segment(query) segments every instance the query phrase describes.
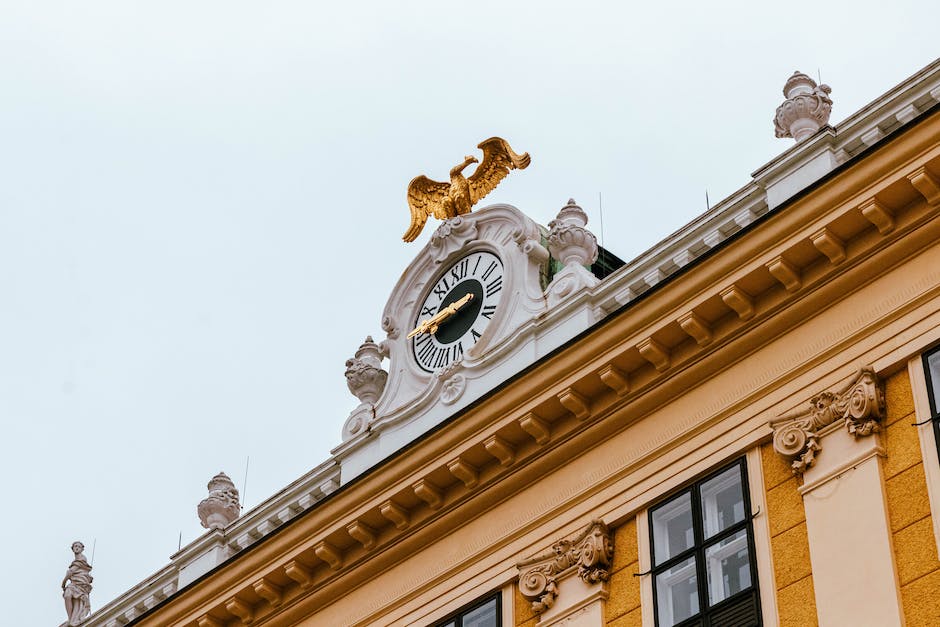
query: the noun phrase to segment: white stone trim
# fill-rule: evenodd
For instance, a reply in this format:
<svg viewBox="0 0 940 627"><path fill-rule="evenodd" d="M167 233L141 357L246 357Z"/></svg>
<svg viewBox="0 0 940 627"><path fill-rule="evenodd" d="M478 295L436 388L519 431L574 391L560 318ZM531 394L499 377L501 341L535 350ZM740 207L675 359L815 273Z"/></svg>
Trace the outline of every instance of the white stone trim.
<svg viewBox="0 0 940 627"><path fill-rule="evenodd" d="M754 536L755 556L762 619L764 627L778 627L779 621L776 600L776 586L773 565L773 559L766 492L760 447L756 446L746 452L745 459L752 516L752 528ZM754 516L759 509L759 514Z"/></svg>
<svg viewBox="0 0 940 627"><path fill-rule="evenodd" d="M651 553L651 544L649 534L649 528L648 507L636 514L636 524L638 539L638 573L648 573L652 570ZM653 577L651 573L640 577L640 594L642 627L655 627L655 611L653 591Z"/></svg>
<svg viewBox="0 0 940 627"><path fill-rule="evenodd" d="M934 535L938 550L940 553L940 460L933 425L928 422L917 427L924 470L925 474ZM929 420L931 416L926 380L921 353L910 359L907 363L914 403L915 415L915 422L920 423Z"/></svg>

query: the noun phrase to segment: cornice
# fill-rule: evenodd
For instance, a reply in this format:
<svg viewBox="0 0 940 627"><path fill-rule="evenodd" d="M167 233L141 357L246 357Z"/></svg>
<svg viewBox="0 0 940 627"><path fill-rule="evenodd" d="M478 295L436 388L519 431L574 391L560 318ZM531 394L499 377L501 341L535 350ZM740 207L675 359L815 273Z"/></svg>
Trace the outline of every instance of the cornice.
<svg viewBox="0 0 940 627"><path fill-rule="evenodd" d="M472 500L477 512L519 489L519 480L552 454L575 455L603 432L622 430L628 423L603 421L612 408L632 404L637 416L656 403L669 402L666 381L694 378L693 373L731 362L832 303L840 295L864 288L864 282L902 261L912 251L935 242L938 229L937 211L916 181L924 175L933 177L940 167L940 113L922 124L918 133L905 134L767 220L739 235L735 246L719 250L672 282L670 290L657 290L618 313L466 410L462 415L382 464L382 471L367 474L225 567L225 574L204 578L134 624L193 625L210 613L238 618L239 603L249 604L254 622L276 624L336 599L344 587L367 581L369 572L401 559L400 553L423 544L467 516L459 510ZM276 608L255 593L257 583L280 587L281 602ZM780 259L786 260L786 271L770 269ZM877 219L871 218L872 203L877 203Z"/></svg>

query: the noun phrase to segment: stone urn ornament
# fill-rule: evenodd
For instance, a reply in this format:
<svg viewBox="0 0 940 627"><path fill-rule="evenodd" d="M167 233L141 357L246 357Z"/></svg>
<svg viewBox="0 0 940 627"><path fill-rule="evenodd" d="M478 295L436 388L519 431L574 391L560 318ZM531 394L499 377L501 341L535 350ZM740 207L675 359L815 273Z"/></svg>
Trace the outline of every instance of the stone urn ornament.
<svg viewBox="0 0 940 627"><path fill-rule="evenodd" d="M374 417L374 406L384 390L389 375L381 366L384 353L383 347L373 341L372 336L367 336L364 342L355 353L354 357L346 361L346 369L344 373L350 392L360 400L360 405L352 411L343 428L343 439L346 440L363 431Z"/></svg>
<svg viewBox="0 0 940 627"><path fill-rule="evenodd" d="M791 137L798 142L807 139L828 123L833 102L829 96L832 90L828 85L816 83L812 78L797 70L787 81L783 89L786 100L777 108L774 120L775 132L776 137L781 138Z"/></svg>
<svg viewBox="0 0 940 627"><path fill-rule="evenodd" d="M224 472L220 472L209 481L207 485L209 492L208 496L197 505L197 512L203 527L212 530L221 530L240 516L240 510L239 493L232 481Z"/></svg>

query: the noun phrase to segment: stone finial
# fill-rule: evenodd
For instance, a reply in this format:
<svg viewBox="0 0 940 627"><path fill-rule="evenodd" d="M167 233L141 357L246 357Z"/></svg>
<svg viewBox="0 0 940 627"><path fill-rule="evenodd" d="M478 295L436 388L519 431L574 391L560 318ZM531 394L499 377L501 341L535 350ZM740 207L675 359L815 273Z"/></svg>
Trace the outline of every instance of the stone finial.
<svg viewBox="0 0 940 627"><path fill-rule="evenodd" d="M91 612L90 599L93 578L90 574L92 568L83 554L84 544L76 540L71 547L74 557L66 572L61 584L67 616L67 620L62 627L72 627L80 625Z"/></svg>
<svg viewBox="0 0 940 627"><path fill-rule="evenodd" d="M777 108L774 120L776 138L792 137L799 142L811 136L828 123L833 102L829 96L831 89L828 85L818 84L806 74L796 71L787 81L783 90L786 100Z"/></svg>
<svg viewBox="0 0 940 627"><path fill-rule="evenodd" d="M587 213L570 198L568 203L560 210L555 220L549 222L548 249L552 256L563 264L564 268L556 273L546 290L550 307L585 287L589 287L597 284L597 278L586 268L596 261L598 254L597 238L585 227L588 221Z"/></svg>
<svg viewBox="0 0 940 627"><path fill-rule="evenodd" d="M363 431L374 416L374 405L384 390L388 374L381 366L383 350L369 335L356 352L354 357L346 361L345 375L348 387L352 394L360 400L360 404L350 415L343 428L343 439L345 440Z"/></svg>
<svg viewBox="0 0 940 627"><path fill-rule="evenodd" d="M220 472L209 481L207 485L209 492L208 496L198 504L197 510L202 526L207 529L216 530L222 529L240 516L240 510L239 493L232 481L224 472Z"/></svg>

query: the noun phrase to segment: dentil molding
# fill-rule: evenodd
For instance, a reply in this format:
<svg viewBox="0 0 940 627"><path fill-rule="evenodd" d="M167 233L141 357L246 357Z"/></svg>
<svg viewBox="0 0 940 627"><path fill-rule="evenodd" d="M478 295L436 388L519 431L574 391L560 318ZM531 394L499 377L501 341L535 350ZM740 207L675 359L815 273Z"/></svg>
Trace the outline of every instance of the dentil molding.
<svg viewBox="0 0 940 627"><path fill-rule="evenodd" d="M517 564L519 571L519 588L524 598L531 602L533 611L540 613L552 607L558 595L558 580L576 569L579 577L587 584L601 583L609 580L614 547L606 524L599 520L592 521L575 539L563 539L553 544L550 551L527 559Z"/></svg>
<svg viewBox="0 0 940 627"><path fill-rule="evenodd" d="M773 446L778 453L790 459L793 472L800 475L813 465L816 456L822 448L819 443L820 431L841 420L848 432L857 438L867 436L880 430L880 422L885 416L884 384L870 366L860 370L853 380L838 392L825 391L810 399L810 407L806 410L775 419L770 424L774 431Z"/></svg>

